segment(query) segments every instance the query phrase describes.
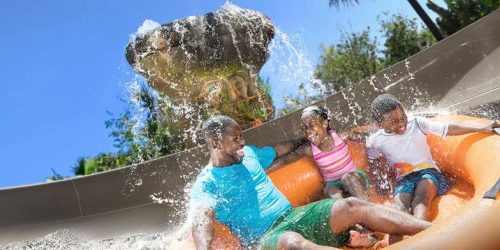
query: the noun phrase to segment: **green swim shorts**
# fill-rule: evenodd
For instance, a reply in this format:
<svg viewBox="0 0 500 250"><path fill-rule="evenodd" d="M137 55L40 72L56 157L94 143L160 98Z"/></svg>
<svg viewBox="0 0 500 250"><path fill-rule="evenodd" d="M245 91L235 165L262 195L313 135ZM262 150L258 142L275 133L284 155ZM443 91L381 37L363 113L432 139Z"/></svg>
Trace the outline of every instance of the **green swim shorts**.
<svg viewBox="0 0 500 250"><path fill-rule="evenodd" d="M282 234L288 231L292 231L300 234L306 239L320 245L337 247L341 247L345 245L349 239L349 230L336 234L333 233L329 224L329 220L332 206L336 200L332 199L325 199L304 206L298 207L293 209L283 216L278 219L264 234L259 241L259 244L262 249L276 249L279 240Z"/></svg>
<svg viewBox="0 0 500 250"><path fill-rule="evenodd" d="M358 173L364 178L365 184L365 188L368 189L369 185L369 181L366 172L360 169L357 168L356 167L354 171ZM342 189L342 184L340 178L339 180L329 181L325 183L326 188L327 187L330 186L334 186L338 188L338 189Z"/></svg>

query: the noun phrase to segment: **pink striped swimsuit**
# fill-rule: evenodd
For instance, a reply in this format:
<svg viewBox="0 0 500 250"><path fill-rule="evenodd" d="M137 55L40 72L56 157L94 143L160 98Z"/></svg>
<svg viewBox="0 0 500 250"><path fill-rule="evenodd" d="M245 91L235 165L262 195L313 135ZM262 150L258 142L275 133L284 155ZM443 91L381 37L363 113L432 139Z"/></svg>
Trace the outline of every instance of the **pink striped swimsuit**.
<svg viewBox="0 0 500 250"><path fill-rule="evenodd" d="M348 150L348 146L334 131L330 130L329 132L333 139L335 144L333 150L326 152L322 152L319 148L312 144L311 145L312 152L313 158L321 173L325 182L333 181L341 179L343 175L353 171L356 169L351 156Z"/></svg>

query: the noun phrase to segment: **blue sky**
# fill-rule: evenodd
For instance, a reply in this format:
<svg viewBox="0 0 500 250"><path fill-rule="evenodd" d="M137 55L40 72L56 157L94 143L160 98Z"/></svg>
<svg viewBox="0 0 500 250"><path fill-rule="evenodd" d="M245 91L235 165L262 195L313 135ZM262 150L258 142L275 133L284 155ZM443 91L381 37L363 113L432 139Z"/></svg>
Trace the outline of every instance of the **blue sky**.
<svg viewBox="0 0 500 250"><path fill-rule="evenodd" d="M147 18L160 23L165 23L193 15L200 15L217 9L224 4L224 0L184 0L180 1L158 0L127 1L67 0L28 1L24 0L1 0L0 5L0 101L0 130L2 134L0 145L0 187L15 186L41 182L51 174L51 167L63 175L72 175L71 168L78 157L94 156L101 152L115 152L103 121L110 118L106 110L116 114L124 111L125 105L119 98L124 97L127 83L133 80L134 74L124 57L124 51L130 37ZM320 53L319 45L337 43L342 31L361 31L367 26L371 26L375 36L379 28L375 19L383 12L401 13L409 17L417 17L406 0L366 0L360 5L340 9L328 8L328 0L272 0L232 1L238 6L257 10L269 16L278 27L292 38L299 50L308 58L312 65L316 64ZM286 86L280 85L273 66L265 65L261 75L270 78L275 96L280 96ZM422 5L427 1L419 0Z"/></svg>

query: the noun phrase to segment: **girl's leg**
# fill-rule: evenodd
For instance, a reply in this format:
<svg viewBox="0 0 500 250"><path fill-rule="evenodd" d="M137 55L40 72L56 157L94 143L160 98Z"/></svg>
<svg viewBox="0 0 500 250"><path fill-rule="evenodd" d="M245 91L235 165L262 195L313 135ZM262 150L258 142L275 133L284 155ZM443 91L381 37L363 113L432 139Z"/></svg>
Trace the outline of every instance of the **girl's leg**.
<svg viewBox="0 0 500 250"><path fill-rule="evenodd" d="M369 199L366 188L365 181L364 177L359 173L355 172L351 172L347 174L346 174L342 177L341 182L343 187L351 196L366 200L368 201Z"/></svg>
<svg viewBox="0 0 500 250"><path fill-rule="evenodd" d="M393 203L395 207L399 210L400 210L409 214L412 214L412 207L411 207L413 196L411 193L398 193L393 199ZM400 234L391 234L389 238L389 243L392 244L400 241L403 240L404 235Z"/></svg>
<svg viewBox="0 0 500 250"><path fill-rule="evenodd" d="M341 199L343 198L343 194L342 190L341 190L335 186L325 186L323 190L326 197L334 199Z"/></svg>

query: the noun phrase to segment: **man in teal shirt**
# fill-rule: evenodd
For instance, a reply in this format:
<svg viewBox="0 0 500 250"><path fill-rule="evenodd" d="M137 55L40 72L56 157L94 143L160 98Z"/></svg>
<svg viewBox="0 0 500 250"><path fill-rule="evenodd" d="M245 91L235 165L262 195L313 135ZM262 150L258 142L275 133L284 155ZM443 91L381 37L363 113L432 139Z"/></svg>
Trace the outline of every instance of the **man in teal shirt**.
<svg viewBox="0 0 500 250"><path fill-rule="evenodd" d="M245 144L239 125L229 117L217 115L209 118L203 125L203 133L211 155L209 163L196 179L191 192L191 208L197 216L193 223L193 235L198 249L208 249L213 238L213 223L214 219L228 226L240 240L244 247L249 247L257 244L264 249L287 249L299 247L313 249L325 246L341 247L348 244L351 227L356 224L362 224L368 228L378 231L389 233L415 234L430 226L431 224L394 209L353 198L339 200L327 199L293 209L287 199L273 184L265 171L269 169L275 158L286 155L296 149L302 141L288 142L269 147L260 148ZM375 243L363 241L353 242L351 238L350 246L368 246ZM377 217L373 218L374 211Z"/></svg>

